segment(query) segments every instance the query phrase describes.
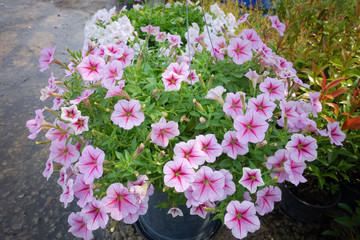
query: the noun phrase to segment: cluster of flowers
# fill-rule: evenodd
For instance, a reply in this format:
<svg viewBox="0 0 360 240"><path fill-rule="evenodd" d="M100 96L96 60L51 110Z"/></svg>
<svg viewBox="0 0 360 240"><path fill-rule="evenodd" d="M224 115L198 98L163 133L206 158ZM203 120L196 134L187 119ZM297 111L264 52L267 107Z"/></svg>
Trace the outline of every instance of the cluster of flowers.
<svg viewBox="0 0 360 240"><path fill-rule="evenodd" d="M224 222L236 238L244 238L248 232L254 232L260 228L260 222L256 214L263 215L273 210L275 202L281 201L281 192L279 188L271 185L285 181L289 181L296 185L307 180L302 176L306 165L305 161L314 161L317 156L317 144L314 138L305 134L312 133L331 138L330 142L340 146L345 137L336 122L328 124L328 131L318 129L315 122L309 118L321 111L321 105L318 100L318 93L309 93L310 101L296 100L295 92L300 86L307 87L296 75L291 63L278 56L263 43L259 35L252 29L243 30L238 36L234 34L236 26L246 20L247 15L237 22L233 16L226 16L215 4L211 9L216 18L206 14L209 29L201 33L196 23L189 30L190 52L186 51L183 55L176 55L176 49L182 47L181 36L161 32L159 27L147 26L140 29L162 44L159 54L167 56L173 61L161 75L165 92L180 90L184 81L191 85L199 82L204 86L204 82L190 66L190 60L200 53L210 53L214 61L230 61L239 65L254 59L260 64L260 74L250 69L246 76L252 84L255 93L258 89L260 94L246 100L245 92L227 93L224 101L222 94L227 91L222 85L209 90L205 96L195 96L201 100L193 102L199 111L204 111L200 101L214 100L220 104L226 117L233 120L233 130L226 130L221 145L214 134L198 135L193 139L176 143L173 149L174 158L163 166L163 179L166 186L184 194L191 213L204 218L208 212L215 211L217 201L223 201L229 196L233 196L236 190L233 173L226 169L214 170L205 163L214 163L218 157L224 153L230 158L234 159L249 152L249 143L266 146L265 140L270 125L275 123L293 134L284 149L277 150L275 154L267 158L266 166L274 180L268 184L263 181L260 167L255 169L244 166L242 176L238 182L246 190L243 197L245 201L231 200L227 206ZM55 168L61 168L58 183L64 188L59 200L66 206L76 197L82 210L69 216L70 231L76 236L86 239L92 239L92 230L105 227L108 221L108 212L114 220L133 223L147 211L149 196L153 194L154 188L146 175L139 175L136 181L128 181L126 188L122 183L116 182L108 186L105 197L98 199L94 196L94 191L97 187L94 181L101 178L105 172L106 153L98 147L92 145L79 134L89 131L89 117L83 116L76 106L82 102L91 110L92 104L88 98L100 88L107 91L105 98L122 97L111 110L111 122L126 131L141 125L146 117L140 101L133 98L123 90L125 83L123 74L127 67L134 64L135 49L126 42L132 39L134 29L125 15L113 23L110 19L115 10L100 10L86 27L86 40L81 61L75 67L70 63L67 67L54 58L55 48L48 47L41 52L40 65L42 71L48 68L51 63L57 63L65 67L67 76L80 73L84 89L79 96L69 101L65 101L66 88L58 87L64 83L55 81L53 75L49 80L49 86L42 90L42 100L54 96L54 105L51 111L59 118L53 123L46 122L42 113L44 109L35 110L36 117L26 122L31 134L29 138L34 139L41 130L48 130L45 137L51 141L50 155L43 175L49 179ZM164 149L169 145L169 141L181 134L177 122L167 121L163 116L159 122L152 122L150 138L152 143ZM276 17L272 17L273 27L282 33L283 26ZM173 216L182 215L181 210L175 207L168 210ZM136 154L140 154L145 146L141 145ZM273 118L276 110L279 117L275 122ZM96 40L96 44L89 44L88 40ZM105 27L98 27L99 20ZM61 109L61 115L53 110ZM252 199L256 192L256 200Z"/></svg>

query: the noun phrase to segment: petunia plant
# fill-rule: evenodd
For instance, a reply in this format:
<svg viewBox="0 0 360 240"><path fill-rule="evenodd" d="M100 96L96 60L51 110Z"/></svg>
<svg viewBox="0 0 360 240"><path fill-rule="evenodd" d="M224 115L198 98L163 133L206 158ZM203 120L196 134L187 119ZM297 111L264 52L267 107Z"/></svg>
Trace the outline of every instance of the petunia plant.
<svg viewBox="0 0 360 240"><path fill-rule="evenodd" d="M148 24L134 28L125 10L120 12L101 10L86 24L84 49L76 52L69 50L71 57L70 64L62 63L54 59L55 48L49 47L43 50L40 60L41 70L47 69L54 63L58 64L65 70L65 77L60 81L51 76L48 86L42 90L42 100L53 98L54 103L51 109L47 107L35 111L36 117L27 122L31 140L44 130L50 146L50 154L43 174L47 179L55 172L59 172L59 184L63 189L60 199L66 208L70 202L76 200L80 210L69 216L70 231L76 236L88 239L92 238L92 231L106 226L109 218L131 224L147 212L149 198L156 191L168 192L168 202L161 205L174 217L183 215L178 205L187 205L191 214L203 217L213 212L232 232L235 237L242 238L260 228L259 217L274 210L274 203L281 200L281 192L277 184L287 181L295 185L305 181L303 172L308 162L317 160L317 141L324 138L329 144L341 142L345 136L336 124L327 126L330 130L318 129L314 120L319 109L315 98L305 99L297 93L299 88L312 94L298 77L290 62L278 56L266 45L254 29L247 29L236 35L236 30L243 21L237 21L233 15L226 15L215 3L209 13L203 13L202 22L189 25L184 36L163 31L162 27ZM45 110L53 114L56 120L45 120L43 114ZM163 9L178 11L177 7L185 10L181 3ZM281 23L274 17L279 34L283 31ZM200 11L198 6L188 6L193 11Z"/></svg>

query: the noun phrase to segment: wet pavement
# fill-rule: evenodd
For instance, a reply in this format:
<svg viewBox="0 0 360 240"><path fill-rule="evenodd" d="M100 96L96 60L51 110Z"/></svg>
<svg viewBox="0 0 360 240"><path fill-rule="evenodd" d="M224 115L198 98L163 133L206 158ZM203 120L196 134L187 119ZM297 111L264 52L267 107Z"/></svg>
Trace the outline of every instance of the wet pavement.
<svg viewBox="0 0 360 240"><path fill-rule="evenodd" d="M26 120L34 118L34 110L45 106L52 106L51 102L40 102L40 89L46 86L52 70L55 76L61 76L56 66L51 66L51 71L39 72L38 60L41 49L50 44L57 46L56 57L61 61L68 61L66 46L76 50L82 48L83 38L83 28L87 19L98 10L105 7L109 9L116 4L116 1L104 0L93 1L89 0L56 0L52 1L18 0L0 0L0 138L0 239L73 239L72 235L67 232L69 227L67 217L73 209L77 210L75 203L66 209L57 199L48 206L46 205L52 198L58 198L62 191L60 186L56 183L57 177L53 175L47 183L42 175L48 155L48 146L36 145L34 141L27 139L29 132L25 126Z"/></svg>

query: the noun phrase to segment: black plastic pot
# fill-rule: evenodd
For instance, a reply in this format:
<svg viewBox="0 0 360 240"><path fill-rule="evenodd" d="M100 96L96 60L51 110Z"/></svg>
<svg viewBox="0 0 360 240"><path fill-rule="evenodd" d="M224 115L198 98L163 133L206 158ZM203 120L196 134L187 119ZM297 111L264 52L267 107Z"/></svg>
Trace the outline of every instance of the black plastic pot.
<svg viewBox="0 0 360 240"><path fill-rule="evenodd" d="M297 221L308 223L314 221L320 217L321 217L324 212L336 206L339 202L341 198L341 191L338 192L336 196L336 200L332 203L328 205L324 206L318 206L307 203L295 196L289 189L286 184L280 184L280 188L282 191L282 199L280 203L281 208L288 216Z"/></svg>
<svg viewBox="0 0 360 240"><path fill-rule="evenodd" d="M340 183L342 194L342 196L340 202L348 204L353 210L355 209L357 205L355 200L356 200L360 201L360 192L355 189L350 185L346 182L341 181Z"/></svg>
<svg viewBox="0 0 360 240"><path fill-rule="evenodd" d="M139 234L146 240L189 240L212 239L219 230L222 224L220 220L211 221L212 217L209 213L205 219L198 216L190 215L189 209L185 206L182 205L178 206L182 211L184 216L182 217L178 216L174 218L169 214L167 213L169 209L165 209L155 208L159 203L168 201L167 194L160 192L155 192L154 196L150 196L148 212L144 215L139 217L139 220L134 224Z"/></svg>

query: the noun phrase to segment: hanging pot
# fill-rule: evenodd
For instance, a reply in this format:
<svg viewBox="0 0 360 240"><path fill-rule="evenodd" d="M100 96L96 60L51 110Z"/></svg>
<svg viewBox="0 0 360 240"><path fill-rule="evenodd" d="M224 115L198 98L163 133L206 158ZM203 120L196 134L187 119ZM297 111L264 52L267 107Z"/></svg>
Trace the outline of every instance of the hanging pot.
<svg viewBox="0 0 360 240"><path fill-rule="evenodd" d="M178 216L174 218L169 214L167 214L168 208L161 209L155 206L162 202L168 201L167 194L165 193L156 191L153 196L150 197L148 210L146 214L139 217L139 220L134 225L139 234L146 240L189 240L212 239L219 230L222 224L220 220L216 220L212 221L212 216L208 213L205 219L204 219L196 215L190 215L189 209L183 205L177 206L183 211L183 217Z"/></svg>
<svg viewBox="0 0 360 240"><path fill-rule="evenodd" d="M338 191L333 202L329 204L322 206L313 205L306 202L300 199L296 196L294 194L289 188L286 184L280 184L280 188L282 191L282 199L280 203L281 208L287 215L295 220L302 222L310 222L314 221L320 217L321 217L324 212L336 206L339 202L341 198L341 191Z"/></svg>

